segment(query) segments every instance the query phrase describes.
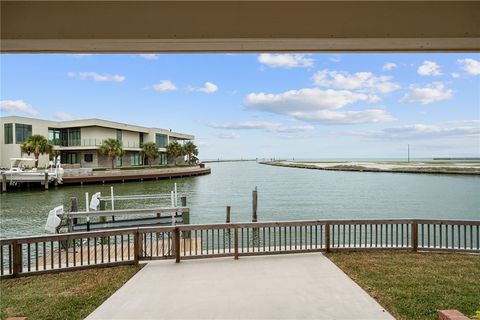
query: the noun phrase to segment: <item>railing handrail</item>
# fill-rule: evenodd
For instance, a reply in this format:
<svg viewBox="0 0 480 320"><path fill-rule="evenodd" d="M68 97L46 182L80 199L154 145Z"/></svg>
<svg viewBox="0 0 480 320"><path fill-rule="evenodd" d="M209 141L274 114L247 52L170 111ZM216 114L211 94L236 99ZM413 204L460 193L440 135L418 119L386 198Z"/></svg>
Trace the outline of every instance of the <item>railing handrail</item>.
<svg viewBox="0 0 480 320"><path fill-rule="evenodd" d="M43 235L10 238L4 239L0 239L0 245L5 245L15 243L26 243L40 241L53 241L77 239L83 237L104 237L104 236L125 234L137 231L141 233L152 232L167 232L172 231L176 228L182 231L221 229L246 228L278 227L293 226L317 225L368 224L409 224L413 223L422 224L432 223L436 224L457 225L480 225L480 220L465 220L443 219L403 219L389 218L387 219L333 219L305 220L279 221L248 222L230 223L195 224L171 226L156 226L136 227L120 228L105 230L75 232L67 233ZM173 211L183 208L181 208L172 208ZM102 214L102 211L97 212Z"/></svg>

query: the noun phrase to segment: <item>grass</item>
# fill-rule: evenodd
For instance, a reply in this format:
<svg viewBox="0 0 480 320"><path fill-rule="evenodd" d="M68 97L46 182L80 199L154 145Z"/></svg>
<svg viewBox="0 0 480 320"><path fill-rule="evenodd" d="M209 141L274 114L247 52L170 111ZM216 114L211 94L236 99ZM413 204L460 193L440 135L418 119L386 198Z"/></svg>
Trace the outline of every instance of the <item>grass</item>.
<svg viewBox="0 0 480 320"><path fill-rule="evenodd" d="M448 309L456 309L471 317L480 312L480 255L440 253L386 252L338 252L326 255L393 315L398 319L437 319L437 310Z"/></svg>
<svg viewBox="0 0 480 320"><path fill-rule="evenodd" d="M54 274L48 274L0 281L0 319L16 316L25 316L31 319L44 320L65 319L83 319L118 289L141 268L136 266L121 266L109 268L100 268Z"/></svg>

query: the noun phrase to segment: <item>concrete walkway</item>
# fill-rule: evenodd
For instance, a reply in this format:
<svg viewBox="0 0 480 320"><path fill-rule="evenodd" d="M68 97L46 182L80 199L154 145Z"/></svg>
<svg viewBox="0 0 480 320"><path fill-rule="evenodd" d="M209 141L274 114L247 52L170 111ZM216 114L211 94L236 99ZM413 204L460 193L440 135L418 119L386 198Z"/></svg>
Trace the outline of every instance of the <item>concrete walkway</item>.
<svg viewBox="0 0 480 320"><path fill-rule="evenodd" d="M236 261L232 258L189 260L176 264L171 260L150 262L130 280L91 314L86 318L91 320L96 319L357 319L395 319L327 258L319 253L269 256L243 257Z"/></svg>

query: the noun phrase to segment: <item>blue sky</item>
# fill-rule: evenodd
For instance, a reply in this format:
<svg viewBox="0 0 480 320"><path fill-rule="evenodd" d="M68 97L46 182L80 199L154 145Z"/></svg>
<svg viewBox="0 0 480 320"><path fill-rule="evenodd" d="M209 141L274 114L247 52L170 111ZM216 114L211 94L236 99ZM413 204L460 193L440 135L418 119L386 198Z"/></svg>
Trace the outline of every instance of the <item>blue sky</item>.
<svg viewBox="0 0 480 320"><path fill-rule="evenodd" d="M442 54L427 53L423 54L189 54L147 55L127 54L73 55L69 54L1 55L1 116L13 114L48 119L100 118L139 125L159 127L195 134L201 158L269 157L298 158L397 158L406 156L406 145L411 144L412 157L459 156L480 156L480 54Z"/></svg>

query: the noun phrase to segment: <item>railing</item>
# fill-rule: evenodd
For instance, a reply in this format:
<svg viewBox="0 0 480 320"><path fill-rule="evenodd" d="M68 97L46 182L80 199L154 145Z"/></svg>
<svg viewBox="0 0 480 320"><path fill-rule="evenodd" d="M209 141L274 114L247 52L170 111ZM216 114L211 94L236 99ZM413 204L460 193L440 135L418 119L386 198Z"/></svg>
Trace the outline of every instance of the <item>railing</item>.
<svg viewBox="0 0 480 320"><path fill-rule="evenodd" d="M51 235L0 240L1 278L94 267L111 266L122 264L135 264L142 260L163 259L175 259L178 263L183 259L188 259L231 256L235 257L251 255L297 253L304 252L328 252L344 250L391 250L452 251L480 253L480 221L450 220L390 219L386 220L328 220L190 225L145 227Z"/></svg>
<svg viewBox="0 0 480 320"><path fill-rule="evenodd" d="M75 147L79 146L88 147L96 147L102 145L104 139L90 138L86 139L75 139L65 140L57 139L49 140L49 142L56 146L67 147ZM141 148L142 144L138 142L130 140L125 140L127 141L122 141L122 146L128 148Z"/></svg>

